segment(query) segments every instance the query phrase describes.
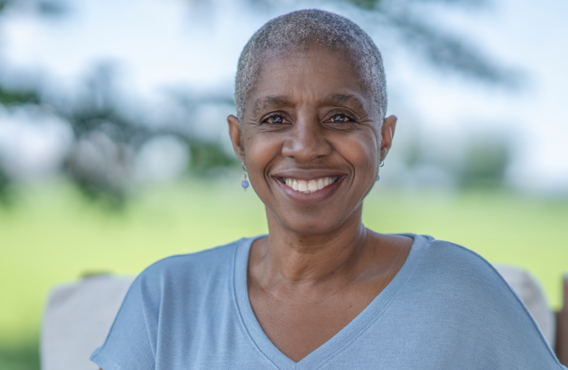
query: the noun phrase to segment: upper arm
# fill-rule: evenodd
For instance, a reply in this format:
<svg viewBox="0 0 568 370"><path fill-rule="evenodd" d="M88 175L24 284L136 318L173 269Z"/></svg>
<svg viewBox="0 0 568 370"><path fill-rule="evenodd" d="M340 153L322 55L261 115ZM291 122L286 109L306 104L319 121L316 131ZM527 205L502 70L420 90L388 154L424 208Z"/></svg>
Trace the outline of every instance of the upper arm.
<svg viewBox="0 0 568 370"><path fill-rule="evenodd" d="M149 332L156 332L147 326L154 321L148 318L154 315L148 311L147 296L153 294L144 291L143 285L139 276L131 286L114 321L104 344L91 355L91 360L98 365L100 369L115 370L153 370L155 363L152 342Z"/></svg>

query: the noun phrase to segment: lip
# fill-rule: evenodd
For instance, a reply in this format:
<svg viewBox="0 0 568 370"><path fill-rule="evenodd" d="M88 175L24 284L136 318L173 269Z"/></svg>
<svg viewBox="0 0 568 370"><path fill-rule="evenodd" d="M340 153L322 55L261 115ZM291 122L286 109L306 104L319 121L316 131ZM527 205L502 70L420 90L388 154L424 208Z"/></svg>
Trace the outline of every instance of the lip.
<svg viewBox="0 0 568 370"><path fill-rule="evenodd" d="M299 171L293 170L291 171L282 171L272 175L272 179L286 196L294 202L298 204L307 206L316 204L325 201L334 195L347 174L335 171L321 170ZM307 180L316 179L324 177L334 177L334 175L338 177L337 181L317 191L308 194L294 190L280 181L280 178L292 178L300 180Z"/></svg>
<svg viewBox="0 0 568 370"><path fill-rule="evenodd" d="M300 180L308 180L321 178L326 177L334 177L336 176L341 177L345 177L347 174L343 172L330 170L284 170L271 174L271 178L292 178Z"/></svg>

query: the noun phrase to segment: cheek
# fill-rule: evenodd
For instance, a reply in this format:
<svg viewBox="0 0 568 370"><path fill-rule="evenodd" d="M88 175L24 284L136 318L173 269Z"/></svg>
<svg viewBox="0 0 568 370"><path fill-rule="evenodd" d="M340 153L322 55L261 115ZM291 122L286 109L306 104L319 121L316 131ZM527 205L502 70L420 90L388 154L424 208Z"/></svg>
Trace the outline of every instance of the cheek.
<svg viewBox="0 0 568 370"><path fill-rule="evenodd" d="M249 135L245 136L244 151L245 149L245 159L250 179L251 177L251 182L258 182L259 177L263 177L270 164L280 153L280 146L278 140L276 140L269 135L256 134L254 135ZM259 185L258 183L254 185Z"/></svg>
<svg viewBox="0 0 568 370"><path fill-rule="evenodd" d="M337 140L336 145L337 149L347 161L353 165L359 176L365 175L368 171L369 175L373 175L375 170L379 165L378 160L379 156L378 147L379 143L371 133L367 134L363 133L350 137L349 139Z"/></svg>

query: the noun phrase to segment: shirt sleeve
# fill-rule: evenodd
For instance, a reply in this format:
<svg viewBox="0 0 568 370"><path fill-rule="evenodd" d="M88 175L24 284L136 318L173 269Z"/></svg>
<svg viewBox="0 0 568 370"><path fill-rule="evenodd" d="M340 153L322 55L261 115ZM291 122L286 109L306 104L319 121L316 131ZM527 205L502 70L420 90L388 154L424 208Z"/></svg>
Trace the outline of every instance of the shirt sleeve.
<svg viewBox="0 0 568 370"><path fill-rule="evenodd" d="M152 324L150 308L148 304L144 302L144 296L142 289L141 277L138 277L133 283L128 292L116 317L104 344L93 352L90 359L104 370L150 370L155 368L155 348L152 344L152 330L147 326Z"/></svg>
<svg viewBox="0 0 568 370"><path fill-rule="evenodd" d="M558 360L554 352L541 332L536 322L518 295L490 263L475 253L462 247L455 248L448 244L443 245L436 243L437 249L445 250L446 260L440 254L435 260L431 260L429 266L433 274L439 271L437 283L434 290L440 304L433 316L439 313L437 321L444 324L447 333L454 331L459 332L458 339L449 344L455 353L462 353L466 356L469 367L462 366L458 368L485 369L517 369L521 370L544 369L566 370Z"/></svg>

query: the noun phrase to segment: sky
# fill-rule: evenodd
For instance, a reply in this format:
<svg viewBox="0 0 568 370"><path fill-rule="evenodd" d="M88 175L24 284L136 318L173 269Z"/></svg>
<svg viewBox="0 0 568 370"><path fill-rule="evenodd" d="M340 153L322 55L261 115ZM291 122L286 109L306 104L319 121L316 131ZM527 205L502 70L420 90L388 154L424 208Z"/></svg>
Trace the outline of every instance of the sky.
<svg viewBox="0 0 568 370"><path fill-rule="evenodd" d="M318 2L282 1L273 9L244 7L236 0L212 0L206 5L198 1L158 0L76 0L70 3L69 13L58 21L7 13L0 25L0 60L4 71L40 77L46 88L73 94L83 77L98 63L114 62L120 73L120 87L149 111L158 110L166 89L190 87L195 90L232 89L238 56L249 37L270 18L295 9L317 7L339 12L353 19L371 34L383 54L390 97L389 113L399 117L398 135L403 139L419 132L422 140L435 146L461 146L471 135L504 137L513 144L514 155L507 175L511 183L524 190L548 193L566 192L568 188L568 121L568 106L565 102L568 83L568 23L564 20L568 11L568 2L561 0L524 1L492 0L486 8L460 7L432 2L422 6L422 13L430 22L463 36L495 59L497 63L514 68L525 76L521 89L513 91L497 86L485 84L433 67L389 32L367 23L367 18L355 9ZM8 136L0 121L0 143ZM222 126L212 126L212 130L225 130Z"/></svg>

